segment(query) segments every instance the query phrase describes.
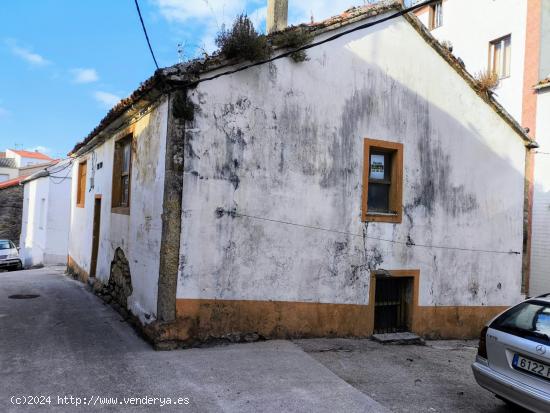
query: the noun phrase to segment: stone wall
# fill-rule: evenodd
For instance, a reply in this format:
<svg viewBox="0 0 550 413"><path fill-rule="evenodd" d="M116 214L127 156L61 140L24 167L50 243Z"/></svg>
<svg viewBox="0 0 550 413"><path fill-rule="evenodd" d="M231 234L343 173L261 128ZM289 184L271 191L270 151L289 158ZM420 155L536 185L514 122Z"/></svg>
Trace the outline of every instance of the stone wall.
<svg viewBox="0 0 550 413"><path fill-rule="evenodd" d="M0 189L0 239L10 239L17 245L19 245L23 204L23 186L17 185L11 187Z"/></svg>

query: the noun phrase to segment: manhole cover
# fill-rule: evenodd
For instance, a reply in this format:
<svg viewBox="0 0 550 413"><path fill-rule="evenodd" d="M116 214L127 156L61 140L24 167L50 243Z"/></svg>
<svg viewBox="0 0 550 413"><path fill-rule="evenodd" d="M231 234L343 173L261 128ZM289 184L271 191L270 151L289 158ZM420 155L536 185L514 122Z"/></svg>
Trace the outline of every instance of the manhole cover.
<svg viewBox="0 0 550 413"><path fill-rule="evenodd" d="M31 299L36 298L41 296L37 294L14 294L16 295L11 295L7 298L14 299Z"/></svg>

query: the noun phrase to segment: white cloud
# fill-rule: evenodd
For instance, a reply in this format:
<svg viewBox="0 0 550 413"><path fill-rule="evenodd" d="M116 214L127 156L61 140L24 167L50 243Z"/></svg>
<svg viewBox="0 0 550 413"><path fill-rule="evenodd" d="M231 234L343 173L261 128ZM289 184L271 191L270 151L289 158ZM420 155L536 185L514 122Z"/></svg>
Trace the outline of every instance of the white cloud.
<svg viewBox="0 0 550 413"><path fill-rule="evenodd" d="M96 70L92 68L76 68L69 71L73 74L73 81L76 83L92 83L98 81L99 77Z"/></svg>
<svg viewBox="0 0 550 413"><path fill-rule="evenodd" d="M39 152L46 155L51 156L53 152L53 151L51 148L39 145L39 146L29 148L24 149L31 152Z"/></svg>
<svg viewBox="0 0 550 413"><path fill-rule="evenodd" d="M107 108L110 108L117 104L121 99L120 97L114 94L108 92L100 91L96 91L93 95L95 99Z"/></svg>
<svg viewBox="0 0 550 413"><path fill-rule="evenodd" d="M202 34L202 39L199 40L199 46L203 47L206 51L211 52L216 49L214 40L218 31L224 26L230 27L236 16L242 13L248 13L257 29L265 17L265 0L195 0L191 1L187 0L152 0L156 4L161 15L170 22L178 24L182 24L199 21L204 30Z"/></svg>
<svg viewBox="0 0 550 413"><path fill-rule="evenodd" d="M31 51L31 49L20 46L14 39L9 39L5 41L12 53L26 61L32 65L39 66L44 66L50 64L51 62L39 54Z"/></svg>
<svg viewBox="0 0 550 413"><path fill-rule="evenodd" d="M289 24L297 24L309 22L313 15L314 21L320 21L333 16L341 14L344 11L354 6L361 6L369 3L369 1L363 0L317 0L314 2L292 2L289 6Z"/></svg>

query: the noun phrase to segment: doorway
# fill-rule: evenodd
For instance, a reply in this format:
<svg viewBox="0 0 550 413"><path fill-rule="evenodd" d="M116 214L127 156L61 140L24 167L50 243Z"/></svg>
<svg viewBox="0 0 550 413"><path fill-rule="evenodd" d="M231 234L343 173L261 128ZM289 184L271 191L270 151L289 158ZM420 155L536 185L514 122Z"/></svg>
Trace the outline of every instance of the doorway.
<svg viewBox="0 0 550 413"><path fill-rule="evenodd" d="M96 273L99 244L100 234L101 203L101 196L96 194L94 205L93 225L92 238L92 249L91 258L90 277L95 277Z"/></svg>
<svg viewBox="0 0 550 413"><path fill-rule="evenodd" d="M414 277L410 276L400 276L396 277L384 274L376 275L374 310L374 333L379 334L411 331Z"/></svg>

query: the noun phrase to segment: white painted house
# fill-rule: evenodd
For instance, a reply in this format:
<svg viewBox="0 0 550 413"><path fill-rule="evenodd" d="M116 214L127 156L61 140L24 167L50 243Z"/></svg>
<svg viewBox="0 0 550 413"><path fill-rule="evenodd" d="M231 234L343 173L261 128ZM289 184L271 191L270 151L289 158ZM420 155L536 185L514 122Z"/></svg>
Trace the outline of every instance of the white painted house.
<svg viewBox="0 0 550 413"><path fill-rule="evenodd" d="M534 144L517 122L493 99L477 89L477 84L448 50L440 45L414 16L399 16L400 2L387 2L350 10L324 22L305 25L269 36L274 44L300 30L312 35L305 61L296 62L284 45L275 49L269 62L224 61L220 56L159 70L127 99L117 104L86 139L74 147L68 270L91 283L99 294L128 309L156 345L194 342L253 333L264 337L367 336L376 331L409 330L428 337L474 337L489 318L521 299L525 159Z"/></svg>
<svg viewBox="0 0 550 413"><path fill-rule="evenodd" d="M431 34L442 42L451 42L453 54L462 59L471 74L489 70L495 71L501 79L495 91L495 97L520 124L529 130L529 134L541 146L528 160L530 165L528 177L532 186L528 189L532 212L525 217L528 228L524 248L524 270L523 291L531 296L550 292L550 245L547 238L550 233L550 201L546 192L550 175L550 133L546 125L550 112L542 97L545 87L535 88L538 83L550 76L550 1L544 0L444 0L419 9L416 13L420 20L431 30Z"/></svg>
<svg viewBox="0 0 550 413"><path fill-rule="evenodd" d="M48 163L54 160L50 157L37 151L31 151L11 149L7 149L4 157L14 159L17 168L27 167L33 165L38 165Z"/></svg>
<svg viewBox="0 0 550 413"><path fill-rule="evenodd" d="M64 264L67 259L69 226L70 218L71 171L71 160L65 160L43 169L24 179L21 183L24 187L22 224L20 239L20 251L24 267L41 265Z"/></svg>

